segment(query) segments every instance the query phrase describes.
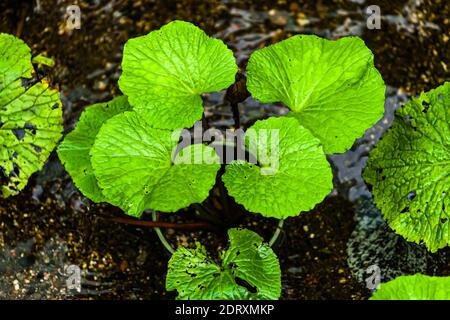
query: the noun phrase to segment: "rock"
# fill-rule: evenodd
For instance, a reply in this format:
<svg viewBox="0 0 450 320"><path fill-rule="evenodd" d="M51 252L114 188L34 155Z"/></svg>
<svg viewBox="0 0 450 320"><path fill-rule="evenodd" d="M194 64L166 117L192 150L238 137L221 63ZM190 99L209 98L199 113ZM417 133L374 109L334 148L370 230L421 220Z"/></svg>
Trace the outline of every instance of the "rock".
<svg viewBox="0 0 450 320"><path fill-rule="evenodd" d="M356 212L356 218L357 224L348 241L347 245L348 265L354 277L361 283L365 283L365 279L372 275L374 272L366 272L368 267L374 265L379 266L381 273L381 282L386 282L398 276L426 272L430 255L425 247L411 242L406 241L403 237L395 233L386 223L382 217L380 212L370 198L362 197Z"/></svg>

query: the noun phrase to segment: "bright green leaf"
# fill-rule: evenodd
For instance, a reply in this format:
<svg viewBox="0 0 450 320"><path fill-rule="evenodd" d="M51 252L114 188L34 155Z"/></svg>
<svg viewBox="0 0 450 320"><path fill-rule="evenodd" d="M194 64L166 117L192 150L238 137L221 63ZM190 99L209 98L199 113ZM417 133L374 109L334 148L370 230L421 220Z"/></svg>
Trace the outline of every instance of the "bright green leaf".
<svg viewBox="0 0 450 320"><path fill-rule="evenodd" d="M53 59L45 56L41 54L38 55L32 58L32 63L34 63L39 65L43 65L47 66L52 67L55 63Z"/></svg>
<svg viewBox="0 0 450 320"><path fill-rule="evenodd" d="M201 94L208 92L221 91L234 83L237 67L233 54L221 40L208 37L202 30L190 23L181 21L174 21L147 35L131 39L125 45L122 64L123 72L119 80L119 86L123 93L128 96L131 105L146 118L148 122L161 128L172 129L177 128L190 127L202 117L203 110Z"/></svg>
<svg viewBox="0 0 450 320"><path fill-rule="evenodd" d="M257 155L258 165L253 164L239 160L228 165L222 179L230 195L234 197L236 201L252 212L260 213L265 216L279 218L298 215L303 211L308 211L324 199L332 189L332 172L319 140L312 135L309 130L299 125L297 121L291 118L281 117L258 121L252 127L248 129L245 137L246 145L250 153Z"/></svg>
<svg viewBox="0 0 450 320"><path fill-rule="evenodd" d="M152 128L137 112L125 112L110 119L101 127L90 153L92 166L99 185L104 195L111 204L121 207L126 213L139 217L146 208L166 212L174 212L193 203L200 203L206 199L215 182L216 173L220 167L219 159L214 149L201 144L192 145L183 149L173 157L173 153L176 149L180 135L179 129L174 132L168 130Z"/></svg>
<svg viewBox="0 0 450 320"><path fill-rule="evenodd" d="M376 204L380 208L390 227L410 241L426 243L428 249L433 252L450 244L450 142L450 83L447 83L427 93L422 93L419 98L414 98L408 103L397 111L393 125L370 154L366 169L363 175L367 183L373 186L373 193Z"/></svg>
<svg viewBox="0 0 450 320"><path fill-rule="evenodd" d="M380 286L370 299L373 300L450 300L450 277L433 277L420 274L408 276L401 276L386 283L382 283Z"/></svg>
<svg viewBox="0 0 450 320"><path fill-rule="evenodd" d="M7 101L3 100L3 96L10 93L5 90L9 89L13 91L21 86L21 82L16 81L22 78L32 78L33 68L31 61L31 50L23 41L9 34L0 33L0 71L1 75L0 80L0 106L4 105Z"/></svg>
<svg viewBox="0 0 450 320"><path fill-rule="evenodd" d="M110 118L122 112L132 110L125 96L120 96L108 102L95 104L89 107L83 112L75 129L67 135L62 143L58 146L58 154L64 166L71 176L75 184L81 191L86 196L95 202L102 202L107 200L103 195L98 185L91 165L89 152L95 140L95 138L102 125Z"/></svg>
<svg viewBox="0 0 450 320"><path fill-rule="evenodd" d="M307 128L321 141L327 154L344 152L351 147L355 140L364 134L365 130L375 124L382 116L384 111L385 87L384 81L374 65L372 52L367 48L362 40L356 37L346 37L334 42L311 35L298 35L255 52L250 58L247 70L248 74L247 85L253 97L263 102L276 102L280 101L287 105L292 111L289 115L297 118L301 125Z"/></svg>
<svg viewBox="0 0 450 320"><path fill-rule="evenodd" d="M22 80L32 77L33 68L30 60L31 56L30 49L23 41L9 34L0 34L0 190L0 194L4 197L16 194L25 187L30 176L35 172L41 169L53 149L61 136L62 128L62 115L61 104L58 91L48 89L48 84L44 82L39 82L29 87L24 86L26 82Z"/></svg>
<svg viewBox="0 0 450 320"><path fill-rule="evenodd" d="M281 273L277 256L258 234L246 229L230 229L228 232L230 243L229 249L221 253L221 261L218 265L208 254L203 246L197 242L197 249L188 249L181 247L176 251L170 260L166 282L167 291L178 290L178 299L185 300L231 300L278 299L281 293ZM239 283L246 282L253 290L249 290Z"/></svg>

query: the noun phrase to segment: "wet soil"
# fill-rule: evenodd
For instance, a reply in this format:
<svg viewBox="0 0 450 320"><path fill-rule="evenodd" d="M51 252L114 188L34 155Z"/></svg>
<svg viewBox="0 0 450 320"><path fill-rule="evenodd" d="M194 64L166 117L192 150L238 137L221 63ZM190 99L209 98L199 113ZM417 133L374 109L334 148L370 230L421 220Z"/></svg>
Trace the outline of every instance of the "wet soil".
<svg viewBox="0 0 450 320"><path fill-rule="evenodd" d="M7 0L0 3L0 31L18 35L30 45L34 54L42 53L55 59L55 67L42 69L53 85L61 89L66 133L72 129L82 111L89 104L107 100L120 93L117 85L123 46L129 38L147 33L174 19L190 20L210 34L222 39L232 48L240 66L244 69L249 55L255 50L298 33L314 34L333 39L348 35L360 35L375 54L375 61L388 86L385 117L365 134L346 154L329 156L335 171L335 189L332 195L314 210L286 221L281 241L275 248L281 262L284 299L365 299L371 294L348 264L348 241L358 229L355 208L361 196L371 196L361 178L361 170L373 145L390 125L394 111L407 97L432 88L449 79L450 45L450 6L447 0L369 1L382 9L381 30L371 30L366 27L366 0L277 1L195 0L169 1L93 0L89 1L57 0L22 1ZM123 215L110 205L94 205L77 191L54 153L42 172L35 174L24 191L18 196L0 200L0 299L55 299L62 298L85 299L172 299L176 295L163 289L168 255L153 230L113 222L110 218ZM224 93L205 95L206 118L211 126L224 130L234 125L230 106L224 102ZM250 98L239 105L244 127L262 117L283 114L288 110L279 104L261 104ZM169 229L165 233L173 244L188 245L195 239L217 248L223 241L223 233L203 232L188 233ZM450 250L442 250L427 258L426 274L450 275ZM273 230L274 222L253 215L241 223L259 232L268 240ZM69 265L80 266L82 274L82 292L67 289L65 268ZM66 7L77 3L81 9L81 30L69 30L66 25ZM385 266L389 268L397 264L395 256ZM181 213L178 217L165 217L177 221L184 217ZM388 237L392 237L392 230L385 228ZM396 246L405 247L402 239ZM378 248L379 255L387 254Z"/></svg>

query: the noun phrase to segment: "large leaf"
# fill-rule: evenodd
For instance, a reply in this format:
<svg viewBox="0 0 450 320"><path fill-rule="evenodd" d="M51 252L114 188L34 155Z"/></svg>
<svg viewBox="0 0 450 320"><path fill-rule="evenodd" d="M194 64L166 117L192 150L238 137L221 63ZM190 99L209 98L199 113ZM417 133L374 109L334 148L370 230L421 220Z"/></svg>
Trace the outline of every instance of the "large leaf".
<svg viewBox="0 0 450 320"><path fill-rule="evenodd" d="M147 35L128 40L124 49L122 65L123 72L119 80L119 86L123 93L128 96L131 105L152 123L160 128L177 128L190 127L202 117L203 110L201 94L225 89L234 82L237 68L233 54L222 41L207 36L202 30L190 23L181 21L174 21Z"/></svg>
<svg viewBox="0 0 450 320"><path fill-rule="evenodd" d="M297 121L291 118L281 117L258 121L253 126L247 130L245 141L249 152L257 157L258 165L253 164L239 160L228 165L222 179L230 195L234 197L236 201L252 212L260 213L265 216L279 218L298 215L303 211L308 211L321 201L332 189L332 174L331 169L318 139L313 136L307 129L299 125Z"/></svg>
<svg viewBox="0 0 450 320"><path fill-rule="evenodd" d="M359 137L383 115L385 87L382 77L374 66L372 52L367 48L362 40L356 37L346 37L334 42L311 35L298 35L255 52L249 59L247 85L253 97L263 102L284 102L291 110L290 115L296 118L302 125L310 130L316 137L320 139L327 154L344 152L351 147L355 139Z"/></svg>
<svg viewBox="0 0 450 320"><path fill-rule="evenodd" d="M278 258L269 246L265 244L260 236L250 230L242 229L229 229L228 234L231 242L228 249L220 254L221 261L218 265L207 253L205 248L197 242L197 249L188 249L181 247L176 251L170 260L166 282L167 291L178 290L178 299L205 300L270 299L274 300L279 298L281 291L281 273ZM247 287L243 286L246 281Z"/></svg>
<svg viewBox="0 0 450 320"><path fill-rule="evenodd" d="M363 175L367 183L372 185L374 198L377 205L381 210L390 227L407 239L418 243L425 242L429 250L433 252L450 244L450 142L450 82L427 93L422 93L419 98L414 98L408 103L397 111L396 118L391 128L370 154L366 169Z"/></svg>
<svg viewBox="0 0 450 320"><path fill-rule="evenodd" d="M62 128L62 115L61 104L58 91L48 89L48 84L44 82L39 82L29 87L25 87L26 81L23 79L32 77L33 68L31 62L31 56L29 47L19 39L7 34L0 34L0 190L0 194L4 197L16 194L25 187L30 176L35 172L40 170L61 136Z"/></svg>
<svg viewBox="0 0 450 320"><path fill-rule="evenodd" d="M173 132L168 130L151 128L139 114L133 111L120 114L111 118L101 127L90 153L92 166L102 192L109 202L120 207L127 213L134 216L140 216L145 209L152 209L167 212L174 212L193 203L200 203L206 198L215 182L216 173L220 167L219 159L214 149L201 144L197 144L186 147L174 155L180 135L180 131Z"/></svg>
<svg viewBox="0 0 450 320"><path fill-rule="evenodd" d="M401 276L386 283L382 283L379 288L370 299L373 300L450 300L450 277L433 277L420 274L408 276Z"/></svg>
<svg viewBox="0 0 450 320"><path fill-rule="evenodd" d="M58 154L64 166L71 176L75 184L81 191L86 196L95 202L101 202L106 200L99 187L91 165L89 152L93 145L97 134L103 124L110 118L118 114L131 109L125 96L120 96L108 102L95 104L89 107L83 112L75 129L67 135L62 143L58 146Z"/></svg>

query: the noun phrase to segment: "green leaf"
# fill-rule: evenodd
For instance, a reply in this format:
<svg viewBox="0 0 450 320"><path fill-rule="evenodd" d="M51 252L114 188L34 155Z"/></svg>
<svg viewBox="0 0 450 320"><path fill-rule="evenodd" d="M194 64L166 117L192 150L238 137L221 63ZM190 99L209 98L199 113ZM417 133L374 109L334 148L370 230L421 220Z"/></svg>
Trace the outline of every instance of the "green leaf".
<svg viewBox="0 0 450 320"><path fill-rule="evenodd" d="M23 41L9 34L0 34L0 178L0 193L4 198L19 193L26 185L30 176L35 172L41 169L61 136L62 128L62 115L61 104L58 91L49 89L46 82L40 82L26 88L21 80L32 77L33 70L30 49Z"/></svg>
<svg viewBox="0 0 450 320"><path fill-rule="evenodd" d="M363 175L367 183L373 186L372 190L375 202L382 212L390 227L410 241L426 243L428 249L433 252L450 244L450 195L450 129L449 125L450 113L450 83L447 83L427 93L422 93L419 98L414 98L404 106L397 111L395 120L392 127L378 143L369 156L368 163Z"/></svg>
<svg viewBox="0 0 450 320"><path fill-rule="evenodd" d="M230 247L220 255L221 261L218 265L207 253L205 248L199 242L196 249L179 248L170 259L166 281L166 290L171 291L178 290L178 299L185 300L245 300L268 299L274 300L278 299L281 293L281 272L277 257L269 245L265 244L259 235L249 230L243 229L230 229L228 233L230 240ZM246 283L251 290L238 283Z"/></svg>
<svg viewBox="0 0 450 320"><path fill-rule="evenodd" d="M370 299L373 300L450 300L450 277L433 277L420 274L408 276L401 276L386 283L381 284L379 288Z"/></svg>
<svg viewBox="0 0 450 320"><path fill-rule="evenodd" d="M92 167L103 194L112 204L120 207L127 213L133 216L140 216L144 210L151 209L166 212L174 212L193 203L201 203L208 195L215 182L216 173L220 167L219 159L214 149L201 144L197 144L186 147L174 156L180 135L180 129L173 132L168 130L152 128L139 114L133 111L120 114L109 119L101 128L90 151Z"/></svg>
<svg viewBox="0 0 450 320"><path fill-rule="evenodd" d="M283 102L292 110L289 115L295 117L301 124L312 132L322 143L326 154L343 152L351 147L355 139L363 135L366 129L375 124L382 116L384 111L385 85L381 76L374 66L372 53L360 38L354 37L348 37L335 41L326 40L312 35L298 35L255 52L251 55L247 69L247 86L253 97L265 103L270 102Z"/></svg>
<svg viewBox="0 0 450 320"><path fill-rule="evenodd" d="M0 33L0 71L1 75L0 80L0 90L1 88L0 97L2 106L5 102L2 97L6 94L6 89L10 89L12 91L17 88L21 87L21 83L17 81L23 78L32 78L33 68L31 61L31 50L23 41L11 35L3 33ZM13 86L12 88L8 88L9 86Z"/></svg>
<svg viewBox="0 0 450 320"><path fill-rule="evenodd" d="M125 45L122 64L123 72L119 80L120 89L129 99L131 105L146 118L148 122L166 129L189 127L202 117L203 110L201 94L208 92L221 91L234 83L237 67L233 54L221 40L208 37L202 30L190 23L181 21L174 21L147 35L128 40Z"/></svg>
<svg viewBox="0 0 450 320"><path fill-rule="evenodd" d="M32 58L32 63L34 63L40 65L44 65L50 67L52 67L55 63L53 59L45 56L41 54L38 54L38 55Z"/></svg>
<svg viewBox="0 0 450 320"><path fill-rule="evenodd" d="M258 165L242 161L234 161L226 167L226 171L222 178L228 192L232 196L249 211L259 213L267 217L284 218L297 215L304 211L309 211L327 195L333 189L331 169L318 139L313 136L307 129L301 126L292 118L283 117L257 121L252 127L248 129L245 138L246 146L250 153L257 156Z"/></svg>
<svg viewBox="0 0 450 320"><path fill-rule="evenodd" d="M107 201L103 195L99 187L92 168L89 152L102 125L110 118L122 112L132 110L125 96L120 96L108 102L95 104L86 108L82 114L76 127L73 131L68 134L58 148L58 155L67 171L71 176L75 184L85 196L89 197L92 201L97 202Z"/></svg>

